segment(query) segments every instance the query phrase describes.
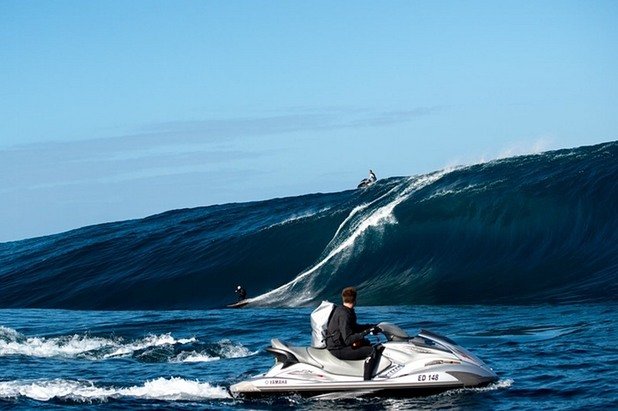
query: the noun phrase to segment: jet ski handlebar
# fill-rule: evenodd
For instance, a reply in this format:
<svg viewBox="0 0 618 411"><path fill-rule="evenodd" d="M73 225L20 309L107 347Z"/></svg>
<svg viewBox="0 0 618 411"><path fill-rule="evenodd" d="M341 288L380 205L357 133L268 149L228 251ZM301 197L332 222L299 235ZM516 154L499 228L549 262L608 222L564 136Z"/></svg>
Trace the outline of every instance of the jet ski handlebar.
<svg viewBox="0 0 618 411"><path fill-rule="evenodd" d="M405 331L398 326L392 323L382 322L376 325L379 327L389 342L390 341L406 341L413 337L408 335Z"/></svg>

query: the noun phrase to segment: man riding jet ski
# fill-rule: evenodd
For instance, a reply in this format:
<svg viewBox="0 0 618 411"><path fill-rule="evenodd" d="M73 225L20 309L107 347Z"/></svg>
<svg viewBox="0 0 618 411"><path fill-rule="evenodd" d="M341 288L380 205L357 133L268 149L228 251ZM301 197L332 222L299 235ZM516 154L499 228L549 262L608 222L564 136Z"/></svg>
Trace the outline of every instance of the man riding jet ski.
<svg viewBox="0 0 618 411"><path fill-rule="evenodd" d="M364 360L365 362L363 375L365 380L371 379L371 375L376 362L377 357L381 352L383 348L380 344L374 348L371 344L365 337L369 334L377 335L382 330L377 326L369 324L363 325L358 324L356 314L354 308L356 304L357 292L354 287L348 287L343 290L341 295L343 303L341 306L336 306L332 309L327 322L327 329L323 339L326 341L326 347L332 355L341 360Z"/></svg>
<svg viewBox="0 0 618 411"><path fill-rule="evenodd" d="M334 350L325 349L324 336L328 341L328 330L332 330L331 323L326 327L323 322L317 328L312 313L312 324L314 328L313 347L293 347L277 339L273 339L267 351L275 355L275 364L268 372L230 386L230 392L235 396L256 396L297 393L308 396L341 392L352 392L356 395L387 395L410 396L441 391L454 388L483 386L498 380L497 375L485 363L452 340L429 331L423 330L413 338L395 324L381 323L373 327L373 331L385 335L386 341L365 351L358 359L341 359ZM313 312L332 314L331 321L335 316L332 303L325 302ZM321 328L322 338L315 338Z"/></svg>

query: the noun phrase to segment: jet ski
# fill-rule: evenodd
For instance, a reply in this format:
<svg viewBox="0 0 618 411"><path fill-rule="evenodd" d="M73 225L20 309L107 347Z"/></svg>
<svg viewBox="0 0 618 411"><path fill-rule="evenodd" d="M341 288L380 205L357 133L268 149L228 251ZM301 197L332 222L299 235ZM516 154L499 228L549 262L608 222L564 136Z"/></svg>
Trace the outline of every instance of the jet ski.
<svg viewBox="0 0 618 411"><path fill-rule="evenodd" d="M358 185L357 188L363 188L367 187L371 185L375 182L375 180L368 178L366 178L362 180L361 181Z"/></svg>
<svg viewBox="0 0 618 411"><path fill-rule="evenodd" d="M381 323L377 325L387 340L381 344L383 350L374 369L372 379L363 380L364 360L352 361L337 360L328 350L310 347L293 347L277 339L273 339L267 351L275 356L275 365L265 373L232 385L229 389L234 397L253 397L288 394L298 394L304 396L324 396L351 393L356 396L391 396L404 397L430 394L456 388L484 386L498 380L496 373L477 357L448 338L424 329L415 336L410 336L402 329L392 323Z"/></svg>
<svg viewBox="0 0 618 411"><path fill-rule="evenodd" d="M358 184L357 188L365 188L371 185L377 181L377 177L376 176L371 169L370 171L369 169L369 177L364 179Z"/></svg>

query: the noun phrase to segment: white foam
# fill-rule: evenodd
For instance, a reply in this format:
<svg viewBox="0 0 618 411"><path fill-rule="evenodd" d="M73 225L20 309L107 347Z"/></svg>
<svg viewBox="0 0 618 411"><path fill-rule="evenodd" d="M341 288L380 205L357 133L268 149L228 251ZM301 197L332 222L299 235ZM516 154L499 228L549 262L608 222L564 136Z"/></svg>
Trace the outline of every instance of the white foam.
<svg viewBox="0 0 618 411"><path fill-rule="evenodd" d="M104 401L112 398L129 397L158 400L188 400L225 399L230 397L225 387L213 386L209 384L177 377L167 378L162 378L146 381L142 386L120 387L112 387L98 386L90 381L80 381L60 379L44 380L32 380L0 381L0 398L7 399L25 397L40 401L48 401L54 398L83 402Z"/></svg>
<svg viewBox="0 0 618 411"><path fill-rule="evenodd" d="M349 214L346 218L339 226L335 234L334 234L333 238L337 238L339 234L341 231L356 214L365 209L374 203L378 200L389 194L390 192L383 196L371 202L360 205L355 207Z"/></svg>
<svg viewBox="0 0 618 411"><path fill-rule="evenodd" d="M259 351L252 352L241 344L234 344L230 339L225 339L218 342L218 346L215 350L218 355L212 356L207 353L194 351L181 353L171 360L173 362L209 362L219 360L223 358L242 358L257 354Z"/></svg>
<svg viewBox="0 0 618 411"><path fill-rule="evenodd" d="M20 337L7 341L0 340L0 356L17 355L21 355L37 357L74 357L94 350L98 350L108 346L114 342L108 339L76 335L52 338L36 337L25 338L20 334L16 334Z"/></svg>
<svg viewBox="0 0 618 411"><path fill-rule="evenodd" d="M23 337L23 335L11 328L0 326L0 340L11 341L16 341Z"/></svg>
<svg viewBox="0 0 618 411"><path fill-rule="evenodd" d="M462 388L446 391L438 395L445 396L457 395L463 392L471 392L469 391L480 392L494 391L496 390L505 389L511 387L514 381L511 379L501 379L484 387L468 388Z"/></svg>
<svg viewBox="0 0 618 411"><path fill-rule="evenodd" d="M222 358L219 356L211 356L207 354L203 353L199 353L195 351L185 352L179 354L170 361L173 362L184 362L188 363L203 362L208 362L220 360Z"/></svg>
<svg viewBox="0 0 618 411"><path fill-rule="evenodd" d="M229 339L225 339L219 342L221 348L221 353L224 358L240 358L249 356L254 355L258 353L258 351L252 352L241 344L233 344Z"/></svg>
<svg viewBox="0 0 618 411"><path fill-rule="evenodd" d="M143 386L132 387L118 390L120 395L151 399L180 400L193 400L219 398L220 399L231 397L225 387L213 386L207 383L200 383L199 381L187 380L181 378L173 377L169 379L160 378L146 382Z"/></svg>
<svg viewBox="0 0 618 411"><path fill-rule="evenodd" d="M102 358L107 358L130 355L134 352L137 351L152 347L158 347L168 345L181 344L185 344L198 341L194 338L177 340L172 337L170 333L159 335L150 335L140 340L127 344L120 345L116 350L107 354Z"/></svg>
<svg viewBox="0 0 618 411"><path fill-rule="evenodd" d="M69 358L82 357L90 359L110 358L130 355L134 352L151 347L179 344L184 344L195 342L196 338L176 339L169 333L160 335L150 335L138 340L126 342L121 338L113 338L94 337L87 335L73 335L47 338L43 337L27 337L10 328L0 326L0 356L20 355L45 358L52 357L60 357ZM107 351L102 355L98 352Z"/></svg>

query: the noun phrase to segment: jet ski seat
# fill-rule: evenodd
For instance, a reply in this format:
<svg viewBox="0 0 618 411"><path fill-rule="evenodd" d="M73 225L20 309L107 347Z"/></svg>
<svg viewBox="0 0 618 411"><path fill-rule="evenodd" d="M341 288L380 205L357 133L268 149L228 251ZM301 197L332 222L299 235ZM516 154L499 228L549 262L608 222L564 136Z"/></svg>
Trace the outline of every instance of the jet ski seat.
<svg viewBox="0 0 618 411"><path fill-rule="evenodd" d="M277 339L273 339L271 342L272 347L285 350L291 353L301 362L309 364L323 369L327 372L333 374L350 376L363 378L364 368L364 360L340 360L333 355L325 348L321 349L310 347L292 347ZM381 355L378 365L375 369L374 374L378 374L391 365L390 361Z"/></svg>

